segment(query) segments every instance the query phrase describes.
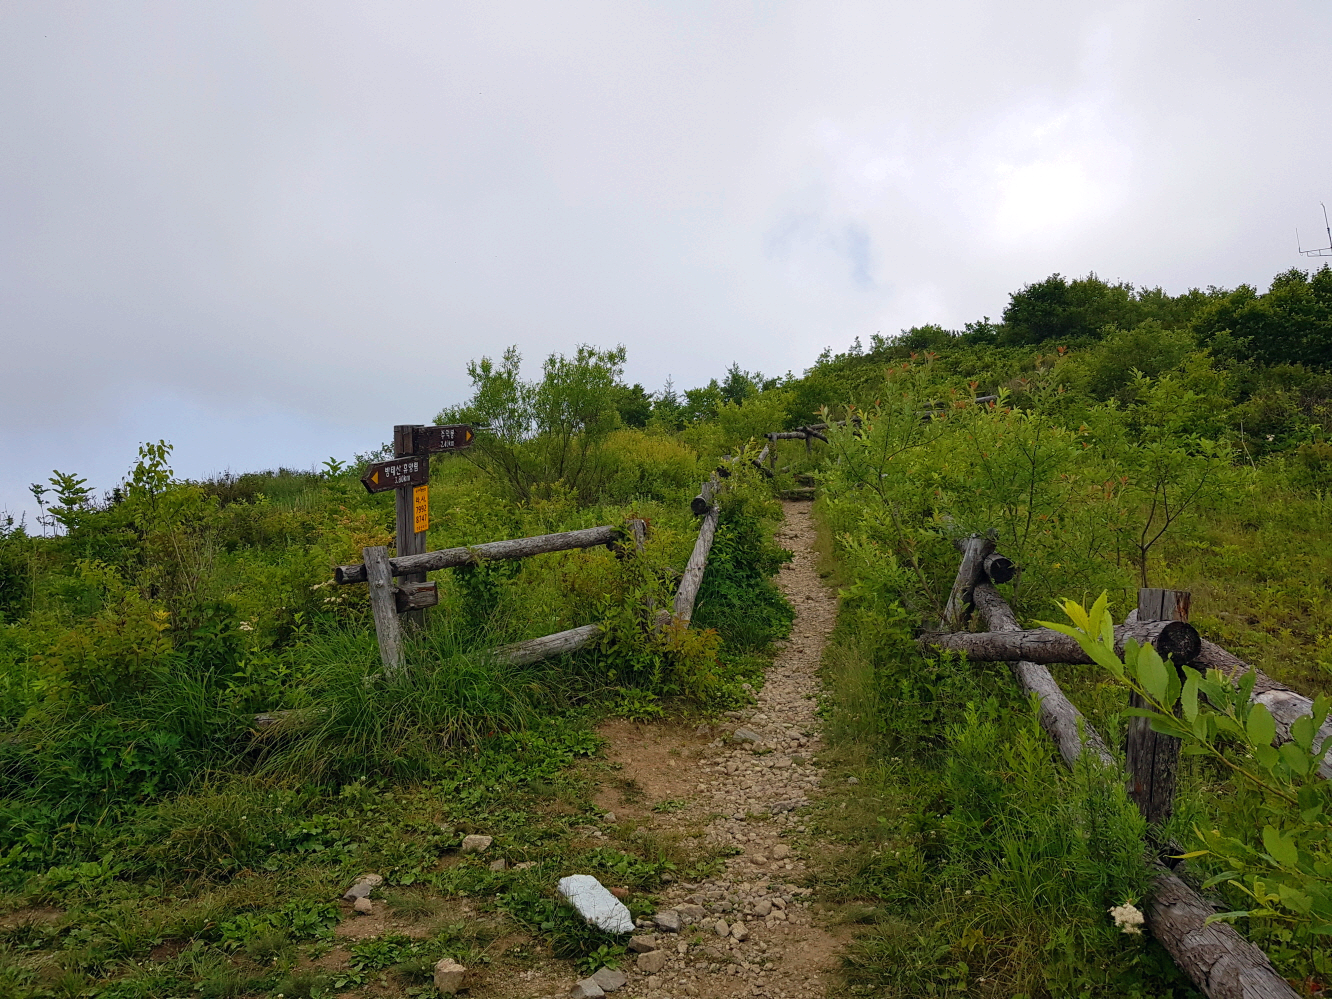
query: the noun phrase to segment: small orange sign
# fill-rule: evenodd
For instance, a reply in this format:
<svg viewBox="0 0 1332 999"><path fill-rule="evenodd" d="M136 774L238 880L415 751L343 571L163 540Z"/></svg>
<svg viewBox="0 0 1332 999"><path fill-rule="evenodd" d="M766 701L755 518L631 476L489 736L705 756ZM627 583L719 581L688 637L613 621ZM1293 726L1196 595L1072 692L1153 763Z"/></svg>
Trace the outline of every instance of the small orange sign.
<svg viewBox="0 0 1332 999"><path fill-rule="evenodd" d="M429 518L428 485L423 484L413 487L414 532L420 533L428 530Z"/></svg>

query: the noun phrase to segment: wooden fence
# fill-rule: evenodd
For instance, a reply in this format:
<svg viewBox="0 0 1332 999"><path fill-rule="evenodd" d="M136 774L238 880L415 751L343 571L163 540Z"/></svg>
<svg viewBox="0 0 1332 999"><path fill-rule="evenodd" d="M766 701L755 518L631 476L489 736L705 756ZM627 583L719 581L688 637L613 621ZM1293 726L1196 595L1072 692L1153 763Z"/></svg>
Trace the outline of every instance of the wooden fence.
<svg viewBox="0 0 1332 999"><path fill-rule="evenodd" d="M629 520L622 526L607 525L579 530L389 557L385 546L365 547L361 564L336 566L333 579L340 585L368 583L381 659L389 675L400 673L405 664L405 630L401 618L438 603L435 584L423 581L426 572L499 560L521 559L549 553L603 546L643 552L648 530L643 520ZM734 460L728 457L703 485L691 502L692 512L702 520L696 541L679 581L670 612L662 611L654 618L654 628L674 623L689 626L720 518L720 511L713 501L724 486ZM496 648L496 657L514 664L527 664L587 647L604 632L600 625L592 624ZM751 464L771 476L772 472L761 464L770 452L767 446ZM258 719L260 726L271 724L276 714Z"/></svg>
<svg viewBox="0 0 1332 999"><path fill-rule="evenodd" d="M1009 662L1020 689L1038 698L1040 724L1055 743L1065 764L1071 768L1084 751L1093 754L1104 766L1118 766L1102 738L1061 690L1046 664L1088 662L1077 643L1062 644L1066 637L1046 629L1024 630L994 584L1012 578L1012 562L995 554L993 540L976 536L958 542L963 558L945 613L944 627L963 628L973 608L990 631L980 633L960 631L927 633L919 639L924 647L963 651L979 659ZM1182 852L1172 844L1147 860L1158 872L1145 914L1147 927L1199 989L1211 999L1296 999L1296 991L1276 972L1263 952L1248 942L1227 922L1206 922L1217 910L1180 877L1184 864L1166 855ZM1251 667L1201 636L1187 623L1189 596L1175 591L1144 589L1139 591L1139 607L1116 632L1116 645L1131 636L1177 656L1175 660L1218 669L1235 679ZM1130 795L1154 827L1168 818L1172 809L1179 741L1150 731L1144 719L1132 719L1127 746ZM1312 702L1260 673L1252 699L1282 712L1278 738L1288 742L1290 723L1301 714L1311 714ZM1332 736L1331 722L1320 731L1320 738ZM998 567L992 576L986 566Z"/></svg>

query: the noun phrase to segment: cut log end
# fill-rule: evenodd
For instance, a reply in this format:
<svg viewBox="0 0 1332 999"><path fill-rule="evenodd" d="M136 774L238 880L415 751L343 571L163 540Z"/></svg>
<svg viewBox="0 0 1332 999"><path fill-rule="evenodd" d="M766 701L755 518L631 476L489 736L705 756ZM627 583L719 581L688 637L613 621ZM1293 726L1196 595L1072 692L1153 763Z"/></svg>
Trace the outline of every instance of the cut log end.
<svg viewBox="0 0 1332 999"><path fill-rule="evenodd" d="M992 553L984 558L983 567L986 576L991 583L998 584L1010 581L1016 573L1016 566L1009 558L997 553Z"/></svg>
<svg viewBox="0 0 1332 999"><path fill-rule="evenodd" d="M1175 664L1185 664L1194 661L1201 651L1201 637L1195 628L1183 621L1170 621L1161 630L1152 643L1162 658L1171 657Z"/></svg>

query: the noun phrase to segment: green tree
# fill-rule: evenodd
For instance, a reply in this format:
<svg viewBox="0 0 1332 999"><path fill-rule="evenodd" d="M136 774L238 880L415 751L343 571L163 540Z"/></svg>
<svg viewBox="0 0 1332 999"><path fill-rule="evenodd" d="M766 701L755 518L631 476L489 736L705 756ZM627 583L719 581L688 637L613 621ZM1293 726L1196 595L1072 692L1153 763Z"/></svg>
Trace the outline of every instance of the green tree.
<svg viewBox="0 0 1332 999"><path fill-rule="evenodd" d="M1194 318L1192 327L1204 344L1211 345L1219 353L1238 358L1251 358L1269 364L1292 363L1317 368L1332 368L1332 269L1325 265L1313 274L1294 268L1276 276L1266 294L1259 294L1252 286L1244 285L1208 304Z"/></svg>

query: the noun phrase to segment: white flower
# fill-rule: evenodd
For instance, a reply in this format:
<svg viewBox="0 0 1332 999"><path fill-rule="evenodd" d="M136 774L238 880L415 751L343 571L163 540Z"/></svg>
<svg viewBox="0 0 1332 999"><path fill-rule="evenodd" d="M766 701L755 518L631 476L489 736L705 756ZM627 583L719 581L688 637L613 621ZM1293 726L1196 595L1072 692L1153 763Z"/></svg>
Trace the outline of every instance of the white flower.
<svg viewBox="0 0 1332 999"><path fill-rule="evenodd" d="M1141 935L1144 918L1144 914L1131 903L1127 902L1123 905L1114 907L1108 910L1112 917L1116 926L1120 928L1124 934Z"/></svg>
<svg viewBox="0 0 1332 999"><path fill-rule="evenodd" d="M243 631L250 632L254 630L253 624L249 622L243 621L239 625L239 629Z"/></svg>

